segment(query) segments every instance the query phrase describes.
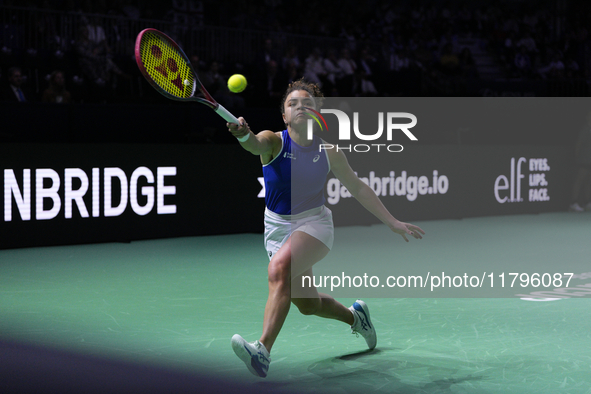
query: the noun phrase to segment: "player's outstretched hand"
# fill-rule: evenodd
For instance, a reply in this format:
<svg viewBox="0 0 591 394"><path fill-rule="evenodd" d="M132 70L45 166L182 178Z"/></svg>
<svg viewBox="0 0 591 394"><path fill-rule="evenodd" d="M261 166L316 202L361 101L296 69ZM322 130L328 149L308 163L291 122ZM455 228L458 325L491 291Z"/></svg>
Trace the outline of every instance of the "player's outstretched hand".
<svg viewBox="0 0 591 394"><path fill-rule="evenodd" d="M392 231L402 236L406 242L410 242L409 241L406 235L408 234L416 239L422 239L422 237L425 233L421 228L412 224L396 221L394 225L391 227Z"/></svg>
<svg viewBox="0 0 591 394"><path fill-rule="evenodd" d="M243 117L239 117L238 120L240 124L231 123L227 123L227 125L228 129L233 136L237 138L244 137L246 134L250 132L248 125Z"/></svg>

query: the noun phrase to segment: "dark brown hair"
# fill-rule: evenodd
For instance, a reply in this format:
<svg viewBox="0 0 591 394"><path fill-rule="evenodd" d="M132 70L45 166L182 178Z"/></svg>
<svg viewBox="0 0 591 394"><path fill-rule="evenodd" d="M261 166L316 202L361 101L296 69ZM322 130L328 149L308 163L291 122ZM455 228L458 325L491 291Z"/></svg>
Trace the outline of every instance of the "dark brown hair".
<svg viewBox="0 0 591 394"><path fill-rule="evenodd" d="M317 84L305 81L306 79L302 78L298 80L290 83L283 96L281 103L281 113L284 114L284 105L288 95L295 91L302 90L308 92L311 96L315 98L317 109L321 107L323 100L324 96L320 88Z"/></svg>

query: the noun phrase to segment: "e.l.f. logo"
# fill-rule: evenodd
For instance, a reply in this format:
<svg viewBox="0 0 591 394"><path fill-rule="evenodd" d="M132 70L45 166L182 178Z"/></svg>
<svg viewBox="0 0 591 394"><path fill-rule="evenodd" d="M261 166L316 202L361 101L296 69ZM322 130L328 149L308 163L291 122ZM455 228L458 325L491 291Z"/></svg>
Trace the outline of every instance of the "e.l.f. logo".
<svg viewBox="0 0 591 394"><path fill-rule="evenodd" d="M494 185L494 194L496 199L499 203L512 202L522 202L521 193L521 180L526 176L521 173L521 164L527 161L524 157L518 158L517 165L515 162L515 158L511 158L510 183L506 176L501 175L496 178ZM499 191L509 189L509 196L500 197Z"/></svg>

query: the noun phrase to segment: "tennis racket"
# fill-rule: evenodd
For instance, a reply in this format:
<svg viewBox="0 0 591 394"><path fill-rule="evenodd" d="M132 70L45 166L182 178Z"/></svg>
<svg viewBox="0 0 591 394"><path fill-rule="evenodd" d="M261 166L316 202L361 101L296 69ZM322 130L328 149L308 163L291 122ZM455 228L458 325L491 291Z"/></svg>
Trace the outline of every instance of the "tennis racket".
<svg viewBox="0 0 591 394"><path fill-rule="evenodd" d="M149 28L141 31L137 37L135 47L135 58L141 73L156 90L167 98L180 101L195 101L207 105L228 122L238 124L238 120L212 97L200 81L188 58L181 48L169 37L156 29ZM202 93L204 97L195 97L196 90Z"/></svg>

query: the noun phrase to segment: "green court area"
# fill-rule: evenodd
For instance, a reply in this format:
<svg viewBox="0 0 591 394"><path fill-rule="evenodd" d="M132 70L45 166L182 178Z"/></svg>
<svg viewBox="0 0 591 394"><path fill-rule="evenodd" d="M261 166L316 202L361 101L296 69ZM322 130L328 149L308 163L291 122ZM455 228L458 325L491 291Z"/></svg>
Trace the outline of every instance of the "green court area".
<svg viewBox="0 0 591 394"><path fill-rule="evenodd" d="M419 298L366 298L378 336L377 349L367 352L364 340L351 335L349 327L338 322L300 315L294 306L272 351L272 361L267 379L254 378L231 350L230 339L237 332L250 341L260 338L267 291L267 259L260 234L251 234L167 239L117 244L101 244L6 250L0 251L0 339L110 361L156 367L243 385L252 391L268 389L275 392L332 393L382 392L415 393L591 393L591 291L585 291L591 281L591 214L554 213L548 214L417 222L427 233L424 239L406 244L382 226L336 228L335 248L326 259L327 267L367 247L402 267L423 259L436 262L444 269L446 261L481 261L504 269L510 259L539 267L563 271L570 261L579 261L589 269L577 273L560 299L529 301L522 297L484 298L475 292L472 298L423 297ZM356 298L337 298L348 307Z"/></svg>

